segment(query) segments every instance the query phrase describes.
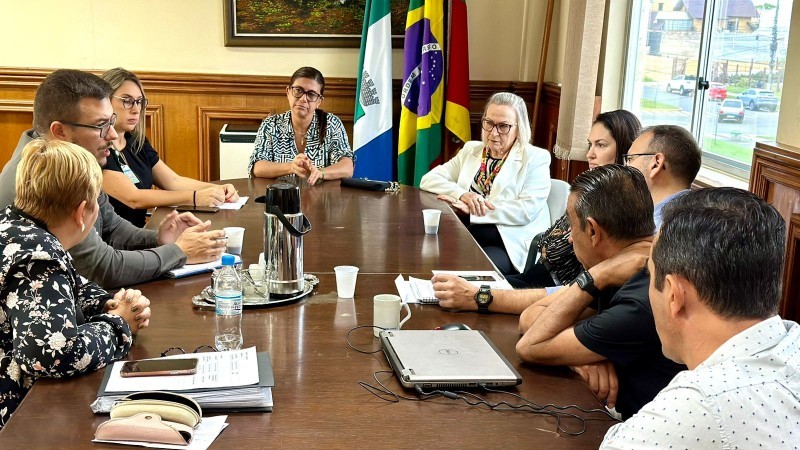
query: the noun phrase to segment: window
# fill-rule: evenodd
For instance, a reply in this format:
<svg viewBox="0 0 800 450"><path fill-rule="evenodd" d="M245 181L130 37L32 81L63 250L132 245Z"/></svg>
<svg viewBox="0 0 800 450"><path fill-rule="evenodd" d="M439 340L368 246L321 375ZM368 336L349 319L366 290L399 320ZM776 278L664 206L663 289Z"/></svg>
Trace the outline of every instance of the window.
<svg viewBox="0 0 800 450"><path fill-rule="evenodd" d="M638 115L644 125L671 124L683 126L694 134L703 149L705 166L721 170L739 178L748 179L755 141L773 141L776 135L791 14L792 0L680 0L669 2L650 0L632 0L631 26L622 106Z"/></svg>

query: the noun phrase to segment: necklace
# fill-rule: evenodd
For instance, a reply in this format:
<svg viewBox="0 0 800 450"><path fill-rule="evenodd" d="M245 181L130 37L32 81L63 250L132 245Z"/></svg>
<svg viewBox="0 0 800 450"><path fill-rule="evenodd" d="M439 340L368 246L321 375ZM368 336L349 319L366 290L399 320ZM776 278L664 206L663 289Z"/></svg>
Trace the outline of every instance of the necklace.
<svg viewBox="0 0 800 450"><path fill-rule="evenodd" d="M477 184L482 185L484 192L484 196L489 196L494 179L504 164L510 152L507 152L496 164L493 170L489 171L489 166L488 162L490 150L485 147L483 153L482 162L478 174ZM490 157L494 160L498 160L498 158Z"/></svg>

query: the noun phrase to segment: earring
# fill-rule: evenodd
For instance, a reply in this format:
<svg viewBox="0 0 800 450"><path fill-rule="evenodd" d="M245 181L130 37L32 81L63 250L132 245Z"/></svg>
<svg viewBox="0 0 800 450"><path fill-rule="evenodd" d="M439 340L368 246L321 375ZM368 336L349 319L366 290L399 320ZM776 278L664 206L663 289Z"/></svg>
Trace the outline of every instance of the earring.
<svg viewBox="0 0 800 450"><path fill-rule="evenodd" d="M84 232L85 230L85 225L83 222L81 225L81 232Z"/></svg>

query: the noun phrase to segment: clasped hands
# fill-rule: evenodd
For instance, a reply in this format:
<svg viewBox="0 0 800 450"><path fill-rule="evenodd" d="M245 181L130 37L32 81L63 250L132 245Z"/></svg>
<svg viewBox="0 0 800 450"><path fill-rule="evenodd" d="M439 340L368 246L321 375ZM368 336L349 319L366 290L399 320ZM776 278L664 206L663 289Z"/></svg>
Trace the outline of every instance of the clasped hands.
<svg viewBox="0 0 800 450"><path fill-rule="evenodd" d="M121 317L129 326L133 334L136 334L138 330L148 327L151 314L150 305L150 300L141 294L141 291L134 289L120 289L113 298L107 301L104 308L106 313Z"/></svg>
<svg viewBox="0 0 800 450"><path fill-rule="evenodd" d="M452 208L465 214L480 216L485 216L489 210L493 210L496 208L491 201L480 195L472 192L465 193L458 199L448 195L443 194L437 196L437 199L449 204Z"/></svg>
<svg viewBox="0 0 800 450"><path fill-rule="evenodd" d="M174 243L187 255L187 264L205 263L219 259L224 252L226 247L225 234L223 230L210 230L211 221L202 222L190 212L179 213L173 210L162 220L158 230L158 244L161 245Z"/></svg>
<svg viewBox="0 0 800 450"><path fill-rule="evenodd" d="M324 181L324 172L316 166L305 153L298 153L291 163L291 172L302 178L307 180L309 184L313 185L320 181Z"/></svg>

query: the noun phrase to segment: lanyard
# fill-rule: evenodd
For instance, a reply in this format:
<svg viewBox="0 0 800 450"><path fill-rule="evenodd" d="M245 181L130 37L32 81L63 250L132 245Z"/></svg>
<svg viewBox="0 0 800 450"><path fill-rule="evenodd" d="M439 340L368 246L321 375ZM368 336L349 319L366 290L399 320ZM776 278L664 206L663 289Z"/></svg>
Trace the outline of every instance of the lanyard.
<svg viewBox="0 0 800 450"><path fill-rule="evenodd" d="M498 164L497 163L491 173L488 172L488 157L489 152L488 148L484 147L481 166L480 167L477 183L483 187L484 196L489 196L494 179L504 164L510 152L510 151L505 154Z"/></svg>

